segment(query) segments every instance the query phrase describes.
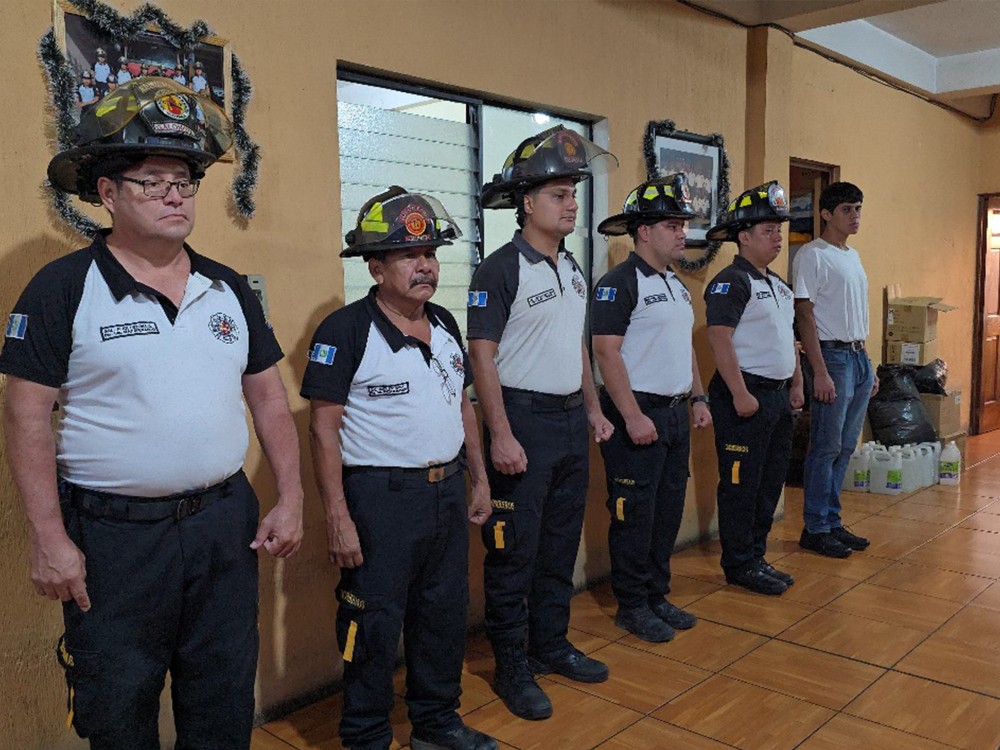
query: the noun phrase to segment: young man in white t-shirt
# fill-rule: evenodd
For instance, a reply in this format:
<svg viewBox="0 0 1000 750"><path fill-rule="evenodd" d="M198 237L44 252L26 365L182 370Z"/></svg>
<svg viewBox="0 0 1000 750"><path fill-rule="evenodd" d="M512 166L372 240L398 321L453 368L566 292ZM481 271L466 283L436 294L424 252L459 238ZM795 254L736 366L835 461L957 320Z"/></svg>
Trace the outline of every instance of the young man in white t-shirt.
<svg viewBox="0 0 1000 750"><path fill-rule="evenodd" d="M853 550L867 549L869 541L850 532L843 525L840 514L840 492L851 454L856 446L870 398L877 389L872 363L864 347L869 331L867 277L858 254L846 241L860 229L863 194L853 183L836 182L823 189L820 199L820 215L825 224L821 237L803 246L795 257L793 273L796 318L801 340L813 373L813 390L810 405L810 444L804 466L804 526L799 546L829 557L847 558Z"/></svg>

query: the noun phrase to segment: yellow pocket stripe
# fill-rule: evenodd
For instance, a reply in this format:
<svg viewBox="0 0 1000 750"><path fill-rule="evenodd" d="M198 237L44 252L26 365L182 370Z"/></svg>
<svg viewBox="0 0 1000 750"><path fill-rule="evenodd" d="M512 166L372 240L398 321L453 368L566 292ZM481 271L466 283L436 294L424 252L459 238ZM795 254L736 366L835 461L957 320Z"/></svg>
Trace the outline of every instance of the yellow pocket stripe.
<svg viewBox="0 0 1000 750"><path fill-rule="evenodd" d="M735 485L740 484L739 471L741 462L738 460L733 462L731 473L731 483Z"/></svg>
<svg viewBox="0 0 1000 750"><path fill-rule="evenodd" d="M503 521L497 521L494 525L494 545L497 550L505 548L505 542L503 530L507 522Z"/></svg>
<svg viewBox="0 0 1000 750"><path fill-rule="evenodd" d="M624 515L624 511L625 497L619 497L616 501L616 514L617 520L621 521L625 521Z"/></svg>
<svg viewBox="0 0 1000 750"><path fill-rule="evenodd" d="M69 689L69 707L66 719L66 723L67 729L71 729L73 722L74 716L75 690L71 686Z"/></svg>
<svg viewBox="0 0 1000 750"><path fill-rule="evenodd" d="M349 627L343 658L347 662L351 662L353 659L353 654L356 640L358 625L357 621L352 620Z"/></svg>

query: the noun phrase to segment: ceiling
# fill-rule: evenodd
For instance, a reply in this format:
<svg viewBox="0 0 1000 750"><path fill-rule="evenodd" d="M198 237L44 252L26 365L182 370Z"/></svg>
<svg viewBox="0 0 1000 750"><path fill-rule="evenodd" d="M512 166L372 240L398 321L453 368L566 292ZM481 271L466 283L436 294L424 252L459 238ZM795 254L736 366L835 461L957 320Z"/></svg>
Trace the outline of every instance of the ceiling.
<svg viewBox="0 0 1000 750"><path fill-rule="evenodd" d="M716 12L748 26L775 24L793 33L798 44L816 49L846 63L866 70L924 96L980 118L990 115L993 95L1000 92L1000 3L996 0L683 0L686 4Z"/></svg>

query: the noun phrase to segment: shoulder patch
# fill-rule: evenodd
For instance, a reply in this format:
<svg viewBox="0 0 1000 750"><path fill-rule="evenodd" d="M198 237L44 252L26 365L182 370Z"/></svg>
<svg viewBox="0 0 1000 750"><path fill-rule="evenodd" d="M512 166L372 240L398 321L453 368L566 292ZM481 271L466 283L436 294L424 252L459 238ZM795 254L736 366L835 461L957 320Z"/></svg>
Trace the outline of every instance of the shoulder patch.
<svg viewBox="0 0 1000 750"><path fill-rule="evenodd" d="M337 351L337 347L328 344L316 343L310 352L308 359L313 362L323 365L332 365Z"/></svg>
<svg viewBox="0 0 1000 750"><path fill-rule="evenodd" d="M482 291L470 290L468 293L468 300L467 307L487 307L488 291Z"/></svg>
<svg viewBox="0 0 1000 750"><path fill-rule="evenodd" d="M615 301L617 290L615 287L598 287L596 290L595 299L598 301Z"/></svg>
<svg viewBox="0 0 1000 750"><path fill-rule="evenodd" d="M28 322L28 316L24 314L11 313L9 318L5 333L6 338L18 339L22 340L25 338Z"/></svg>
<svg viewBox="0 0 1000 750"><path fill-rule="evenodd" d="M713 284L710 290L710 294L728 294L731 285L730 282L718 282Z"/></svg>

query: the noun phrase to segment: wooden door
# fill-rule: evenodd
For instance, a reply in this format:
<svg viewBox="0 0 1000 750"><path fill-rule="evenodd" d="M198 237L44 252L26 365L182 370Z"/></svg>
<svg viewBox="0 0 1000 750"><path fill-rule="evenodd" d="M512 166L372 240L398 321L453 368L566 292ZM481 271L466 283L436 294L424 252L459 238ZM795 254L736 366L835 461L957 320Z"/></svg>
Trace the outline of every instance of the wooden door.
<svg viewBox="0 0 1000 750"><path fill-rule="evenodd" d="M978 270L978 297L973 366L974 383L973 387L974 399L970 416L970 429L973 435L1000 429L1000 196L981 196L980 203L980 220Z"/></svg>

